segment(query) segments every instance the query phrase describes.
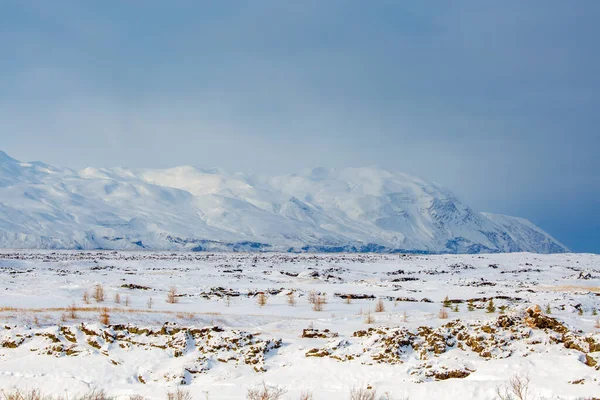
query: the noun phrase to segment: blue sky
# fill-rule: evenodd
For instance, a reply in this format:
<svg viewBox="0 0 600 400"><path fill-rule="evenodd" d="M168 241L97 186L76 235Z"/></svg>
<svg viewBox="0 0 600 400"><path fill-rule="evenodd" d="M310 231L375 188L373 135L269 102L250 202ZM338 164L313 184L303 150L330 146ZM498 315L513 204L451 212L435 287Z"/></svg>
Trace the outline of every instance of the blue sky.
<svg viewBox="0 0 600 400"><path fill-rule="evenodd" d="M275 175L314 166L335 167L373 165L411 173L449 187L475 209L527 217L576 251L600 252L600 51L600 4L597 0L491 1L308 0L296 1L130 1L2 0L0 6L0 148L17 159L36 160L77 168L87 166L165 167L187 165Z"/></svg>

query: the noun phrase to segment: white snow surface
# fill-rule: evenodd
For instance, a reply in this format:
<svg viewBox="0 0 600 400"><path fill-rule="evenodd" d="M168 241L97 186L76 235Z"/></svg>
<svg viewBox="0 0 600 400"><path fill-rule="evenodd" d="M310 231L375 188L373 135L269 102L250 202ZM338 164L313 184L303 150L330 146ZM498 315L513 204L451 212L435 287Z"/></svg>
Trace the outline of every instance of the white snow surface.
<svg viewBox="0 0 600 400"><path fill-rule="evenodd" d="M530 377L530 398L575 399L597 397L600 392L600 371L591 363L600 361L600 321L594 314L600 307L600 256L587 254L542 255L527 253L467 255L320 254L67 251L4 251L0 252L0 390L39 388L47 394L73 397L99 387L121 400L138 393L149 399L164 399L167 392L183 387L198 399L244 399L247 391L260 385L288 390L283 399L296 400L303 391L310 390L316 399L348 400L351 388L371 388L381 395L388 391L391 399L496 399L496 391L516 374ZM543 316L558 321L567 331L524 324L527 308L540 304ZM84 293L91 294L97 284L104 288L105 300L83 302ZM327 297L322 311L315 311L308 302L311 292ZM437 317L446 296L452 303L447 320ZM99 310L105 306L110 313L110 326L100 323ZM446 371L462 371L466 377L439 378ZM304 330L310 328L326 337L302 337ZM175 288L177 303L166 302L169 289ZM256 304L259 291L267 294L266 306ZM492 313L485 312L489 297L494 299L496 310ZM346 294L372 296L347 302ZM375 313L376 299L381 299L385 309ZM498 321L514 321L516 325L502 328ZM74 318L68 314L70 304L78 307ZM288 304L289 292L294 294L296 305ZM374 317L374 323L366 324L367 311ZM467 309L470 298L474 309Z"/></svg>
<svg viewBox="0 0 600 400"><path fill-rule="evenodd" d="M313 169L290 175L269 177L241 174L230 174L218 169L202 170L191 167L179 167L165 170L101 169L89 168L79 171L51 166L40 162L21 163L0 151L0 248L205 250L234 251L390 252L465 253L520 252L555 253L569 251L566 247L527 220L499 215L475 212L445 188L402 173L393 173L377 168Z"/></svg>

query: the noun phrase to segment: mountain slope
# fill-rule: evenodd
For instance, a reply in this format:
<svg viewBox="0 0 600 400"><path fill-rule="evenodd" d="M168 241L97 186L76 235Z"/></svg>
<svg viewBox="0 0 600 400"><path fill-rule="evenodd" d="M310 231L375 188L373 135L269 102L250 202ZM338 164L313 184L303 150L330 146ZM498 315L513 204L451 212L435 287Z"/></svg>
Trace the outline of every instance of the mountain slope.
<svg viewBox="0 0 600 400"><path fill-rule="evenodd" d="M393 173L376 168L314 169L287 176L265 177L241 174L229 174L218 169L204 170L187 167L158 170L99 169L89 168L79 171L55 167L42 163L22 163L0 152L0 247L27 248L127 249L254 250L307 251L386 251L470 253L528 251L545 253L568 251L566 247L528 221L518 218L475 212L443 187L400 173Z"/></svg>

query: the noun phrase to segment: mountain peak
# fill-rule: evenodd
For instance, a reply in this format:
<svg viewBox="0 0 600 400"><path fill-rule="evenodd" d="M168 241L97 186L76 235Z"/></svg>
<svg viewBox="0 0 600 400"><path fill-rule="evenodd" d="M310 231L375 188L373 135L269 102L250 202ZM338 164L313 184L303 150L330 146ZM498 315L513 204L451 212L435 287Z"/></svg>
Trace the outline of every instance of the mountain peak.
<svg viewBox="0 0 600 400"><path fill-rule="evenodd" d="M15 159L11 157L5 152L1 150L0 151L0 162L7 162L16 163L19 162Z"/></svg>
<svg viewBox="0 0 600 400"><path fill-rule="evenodd" d="M229 174L218 168L203 170L190 167L179 167L163 170L98 169L88 168L78 172L65 169L17 162L5 169L4 177L0 176L0 247L28 247L137 249L141 242L146 249L167 250L180 249L310 251L389 251L443 253L505 252L512 251L554 252L568 251L564 246L530 222L514 218L477 213L444 188L413 176L376 167L307 169L296 174L270 177ZM15 160L0 152L5 164ZM43 224L38 220L44 214Z"/></svg>

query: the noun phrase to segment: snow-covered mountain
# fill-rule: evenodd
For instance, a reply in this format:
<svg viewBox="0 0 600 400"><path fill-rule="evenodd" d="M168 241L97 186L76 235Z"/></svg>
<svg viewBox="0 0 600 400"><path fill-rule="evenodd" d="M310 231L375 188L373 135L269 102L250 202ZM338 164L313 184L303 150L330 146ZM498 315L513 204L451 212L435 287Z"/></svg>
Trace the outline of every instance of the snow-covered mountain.
<svg viewBox="0 0 600 400"><path fill-rule="evenodd" d="M99 169L89 168L79 171L51 166L40 162L19 162L0 151L0 248L120 249L197 250L360 251L400 251L404 252L463 253L527 251L545 253L569 251L566 247L526 219L476 212L442 187L402 173L393 173L375 168L314 169L291 175L270 177L227 173L218 169L201 170L190 167L181 167L164 170Z"/></svg>

